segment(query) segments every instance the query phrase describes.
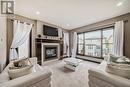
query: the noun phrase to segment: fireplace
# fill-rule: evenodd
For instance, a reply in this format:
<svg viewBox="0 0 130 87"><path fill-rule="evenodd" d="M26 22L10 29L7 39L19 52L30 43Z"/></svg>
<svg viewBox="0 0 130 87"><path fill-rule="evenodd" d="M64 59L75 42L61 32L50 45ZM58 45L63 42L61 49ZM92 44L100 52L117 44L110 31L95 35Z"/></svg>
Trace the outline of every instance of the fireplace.
<svg viewBox="0 0 130 87"><path fill-rule="evenodd" d="M58 43L42 43L42 49L41 53L42 59L42 65L44 61L47 61L55 59L60 59L60 44Z"/></svg>
<svg viewBox="0 0 130 87"><path fill-rule="evenodd" d="M57 57L57 47L56 46L54 47L45 47L45 60L53 59Z"/></svg>

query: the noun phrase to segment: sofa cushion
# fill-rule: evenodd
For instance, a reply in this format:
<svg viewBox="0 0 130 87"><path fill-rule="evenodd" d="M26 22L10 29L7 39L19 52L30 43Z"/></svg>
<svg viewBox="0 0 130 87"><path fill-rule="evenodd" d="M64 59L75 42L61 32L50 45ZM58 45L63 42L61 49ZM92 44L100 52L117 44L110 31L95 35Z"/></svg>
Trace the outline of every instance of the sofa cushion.
<svg viewBox="0 0 130 87"><path fill-rule="evenodd" d="M130 79L130 65L126 64L108 64L106 68L106 71L110 73L124 77Z"/></svg>

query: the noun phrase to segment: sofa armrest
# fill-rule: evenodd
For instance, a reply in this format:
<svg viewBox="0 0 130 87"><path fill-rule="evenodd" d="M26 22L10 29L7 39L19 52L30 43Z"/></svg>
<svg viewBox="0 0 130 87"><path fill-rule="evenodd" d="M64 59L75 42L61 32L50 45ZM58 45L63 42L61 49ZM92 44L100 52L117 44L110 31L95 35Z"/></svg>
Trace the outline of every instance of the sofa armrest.
<svg viewBox="0 0 130 87"><path fill-rule="evenodd" d="M106 82L114 85L118 87L130 87L130 80L116 75L111 74L97 68L93 68L89 69L88 73L89 71L89 76L92 76L97 78ZM90 82L91 82L91 81L90 80Z"/></svg>
<svg viewBox="0 0 130 87"><path fill-rule="evenodd" d="M49 83L51 81L51 77L52 73L48 68L47 66L46 68L45 68L42 70L35 72L32 73L18 78L14 79L4 83L0 84L0 87L28 87L41 81L48 79Z"/></svg>

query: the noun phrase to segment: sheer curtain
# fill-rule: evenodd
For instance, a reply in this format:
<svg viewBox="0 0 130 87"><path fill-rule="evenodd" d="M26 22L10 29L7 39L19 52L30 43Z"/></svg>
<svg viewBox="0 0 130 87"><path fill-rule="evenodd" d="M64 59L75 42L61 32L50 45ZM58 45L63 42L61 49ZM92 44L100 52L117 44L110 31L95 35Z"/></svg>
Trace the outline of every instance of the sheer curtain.
<svg viewBox="0 0 130 87"><path fill-rule="evenodd" d="M30 53L29 48L30 48L29 45L30 36L28 36L26 41L20 46L18 48L18 52L19 58L28 57L29 57L29 51Z"/></svg>
<svg viewBox="0 0 130 87"><path fill-rule="evenodd" d="M114 36L114 41L113 50L113 54L119 56L123 56L123 48L124 34L124 22L123 21L119 21L115 23Z"/></svg>
<svg viewBox="0 0 130 87"><path fill-rule="evenodd" d="M63 49L64 55L65 55L69 57L70 56L69 51L69 33L64 33L64 39L63 37L64 47L64 51Z"/></svg>
<svg viewBox="0 0 130 87"><path fill-rule="evenodd" d="M29 57L29 51L30 53L29 48L29 42L30 38L29 40L30 37L28 37L26 41L20 46L18 48L18 52L19 58L20 58L27 57L25 58Z"/></svg>
<svg viewBox="0 0 130 87"><path fill-rule="evenodd" d="M74 32L73 39L73 43L72 54L72 58L76 58L77 46L77 34L78 33Z"/></svg>
<svg viewBox="0 0 130 87"><path fill-rule="evenodd" d="M14 35L10 50L10 60L16 59L20 57L19 56L16 50L16 48L17 48L23 44L28 38L32 27L32 24L28 25L27 26L26 22L24 23L20 23L20 21L14 20Z"/></svg>
<svg viewBox="0 0 130 87"><path fill-rule="evenodd" d="M7 41L6 32L7 32L6 29L6 17L0 16L0 72L5 68L6 64L6 39Z"/></svg>

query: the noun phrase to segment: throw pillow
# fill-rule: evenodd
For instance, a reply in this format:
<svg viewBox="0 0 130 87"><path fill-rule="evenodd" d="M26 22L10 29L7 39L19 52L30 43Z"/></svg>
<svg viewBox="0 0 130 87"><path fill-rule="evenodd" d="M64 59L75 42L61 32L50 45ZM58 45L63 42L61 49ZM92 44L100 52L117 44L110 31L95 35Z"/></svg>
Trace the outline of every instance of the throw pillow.
<svg viewBox="0 0 130 87"><path fill-rule="evenodd" d="M117 59L117 61L116 62L120 64L130 64L130 59L125 57L124 57Z"/></svg>
<svg viewBox="0 0 130 87"><path fill-rule="evenodd" d="M21 58L23 59L15 60L13 63L15 68L16 67L24 67L28 65L32 65L29 59L30 58Z"/></svg>
<svg viewBox="0 0 130 87"><path fill-rule="evenodd" d="M117 59L120 58L120 57L110 54L110 61L112 62L116 62Z"/></svg>
<svg viewBox="0 0 130 87"><path fill-rule="evenodd" d="M32 73L32 69L33 65L29 65L21 68L15 69L9 69L8 72L10 79L14 79L28 74Z"/></svg>
<svg viewBox="0 0 130 87"><path fill-rule="evenodd" d="M22 76L26 75L32 72L32 70L33 64L32 66L31 62L29 58L23 58L13 61L13 66L9 67L8 73L10 78L11 79L12 79Z"/></svg>
<svg viewBox="0 0 130 87"><path fill-rule="evenodd" d="M116 60L122 57L119 56L116 56L112 54L109 54L108 61L107 60L108 64L114 62L118 61Z"/></svg>

